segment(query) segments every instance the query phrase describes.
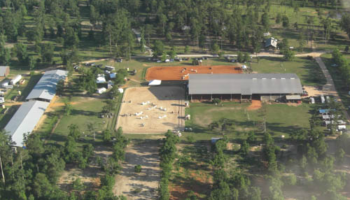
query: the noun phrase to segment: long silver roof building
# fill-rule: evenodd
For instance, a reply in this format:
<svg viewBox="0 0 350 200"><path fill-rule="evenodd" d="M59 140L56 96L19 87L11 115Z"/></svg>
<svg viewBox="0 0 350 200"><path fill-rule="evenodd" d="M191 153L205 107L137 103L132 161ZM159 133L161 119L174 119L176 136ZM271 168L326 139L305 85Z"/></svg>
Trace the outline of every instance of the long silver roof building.
<svg viewBox="0 0 350 200"><path fill-rule="evenodd" d="M44 74L31 92L26 99L29 100L40 100L51 101L55 95L56 93L56 88L57 84L60 80L64 80L67 76L68 72L64 70L52 70L44 73Z"/></svg>
<svg viewBox="0 0 350 200"><path fill-rule="evenodd" d="M204 94L239 94L243 95L264 94L302 94L303 90L299 77L295 74L189 74L189 95Z"/></svg>
<svg viewBox="0 0 350 200"><path fill-rule="evenodd" d="M20 146L18 147L24 146L23 141L24 143L24 134L30 134L33 130L37 124L44 113L49 104L48 102L36 101L30 101L22 104L15 114L8 123L5 128L6 133L11 136L12 140L15 144L12 146Z"/></svg>

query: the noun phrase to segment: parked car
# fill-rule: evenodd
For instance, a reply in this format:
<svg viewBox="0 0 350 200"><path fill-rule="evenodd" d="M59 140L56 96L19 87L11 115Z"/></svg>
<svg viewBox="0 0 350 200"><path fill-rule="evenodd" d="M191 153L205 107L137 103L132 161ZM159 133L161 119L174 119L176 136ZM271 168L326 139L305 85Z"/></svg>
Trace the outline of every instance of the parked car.
<svg viewBox="0 0 350 200"><path fill-rule="evenodd" d="M304 90L301 96L308 96L308 92Z"/></svg>

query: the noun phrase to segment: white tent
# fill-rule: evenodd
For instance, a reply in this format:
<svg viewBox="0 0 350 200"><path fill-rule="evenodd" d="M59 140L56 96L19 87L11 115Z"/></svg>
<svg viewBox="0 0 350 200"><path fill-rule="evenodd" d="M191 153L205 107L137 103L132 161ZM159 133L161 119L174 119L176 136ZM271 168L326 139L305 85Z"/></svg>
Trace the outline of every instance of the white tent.
<svg viewBox="0 0 350 200"><path fill-rule="evenodd" d="M244 65L243 64L242 69L247 69L247 67L248 66Z"/></svg>
<svg viewBox="0 0 350 200"><path fill-rule="evenodd" d="M120 88L118 89L119 93L123 93L124 91L124 89L122 88Z"/></svg>
<svg viewBox="0 0 350 200"><path fill-rule="evenodd" d="M22 78L22 76L21 75L17 75L16 77L11 80L11 84L14 85L19 82Z"/></svg>
<svg viewBox="0 0 350 200"><path fill-rule="evenodd" d="M96 83L99 83L97 84L102 83L106 83L106 81L105 77L97 77Z"/></svg>
<svg viewBox="0 0 350 200"><path fill-rule="evenodd" d="M161 85L161 80L152 80L149 82L149 86L156 86Z"/></svg>
<svg viewBox="0 0 350 200"><path fill-rule="evenodd" d="M97 89L97 93L101 94L107 91L107 89L103 87L104 88L99 88Z"/></svg>

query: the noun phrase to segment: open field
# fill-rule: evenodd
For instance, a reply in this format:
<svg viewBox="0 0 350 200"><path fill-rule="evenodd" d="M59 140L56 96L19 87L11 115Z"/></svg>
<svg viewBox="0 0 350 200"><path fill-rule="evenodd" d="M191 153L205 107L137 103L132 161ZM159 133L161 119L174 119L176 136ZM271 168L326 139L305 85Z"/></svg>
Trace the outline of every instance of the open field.
<svg viewBox="0 0 350 200"><path fill-rule="evenodd" d="M184 126L185 109L184 105L185 93L184 89L180 87L140 87L136 88L130 88L125 91L123 102L119 114L116 128L122 127L124 132L134 134L164 133L168 130L183 130ZM134 114L139 113L137 116Z"/></svg>
<svg viewBox="0 0 350 200"><path fill-rule="evenodd" d="M161 80L188 80L189 77L188 74L238 74L242 73L242 69L240 67L234 66L190 66L186 67L180 66L174 66L170 67L152 67L147 70L146 79L147 81L156 79Z"/></svg>
<svg viewBox="0 0 350 200"><path fill-rule="evenodd" d="M82 140L85 142L89 142L93 141L93 133L97 132L95 141L102 141L102 134L100 134L101 131L107 128L113 119L114 118L100 118L99 116L105 103L98 98L84 97L73 97L71 100L72 109L71 114L67 116L63 114L64 106L62 102L62 98L58 98L54 103L52 103L45 114L45 121L42 122L40 127L36 128L36 132L48 136L48 142L59 143L63 143L66 137L69 133L69 126L72 124L78 125L84 139ZM56 120L57 124L53 132L51 134L51 130L53 127L52 123ZM61 116L61 118L57 121L57 116Z"/></svg>
<svg viewBox="0 0 350 200"><path fill-rule="evenodd" d="M115 186L113 190L115 195L119 196L122 195L126 196L128 200L157 199L158 194L157 193L160 178L159 157L158 153L159 149L159 143L156 141L144 141L138 142L134 141L126 149L125 160L121 173L116 176L116 182ZM139 174L134 171L136 165L141 165L142 170Z"/></svg>
<svg viewBox="0 0 350 200"><path fill-rule="evenodd" d="M237 133L240 133L252 131L257 132L262 132L264 128L263 125L264 118L266 118L266 130L276 136L287 134L300 129L310 129L309 121L311 114L312 105L306 104L299 105L275 104L270 105L268 104L263 104L262 108L250 110L250 104L246 103L242 104L229 102L231 103L223 103L223 106L216 106L213 104L191 103L189 108L186 109L186 114L191 114L191 120L186 121L186 127L192 127L194 133L189 135L191 135L198 139L210 139L215 132L217 137L222 131L209 129L209 125L213 122L225 122L231 125L232 130L225 133L229 138L244 138L245 136ZM205 138L202 133L207 134Z"/></svg>
<svg viewBox="0 0 350 200"><path fill-rule="evenodd" d="M296 58L292 61L284 61L283 58L260 58L260 62L252 62L251 65L252 70L257 73L294 73L298 75L303 85L312 86L322 86L327 82L321 70L316 61L305 58Z"/></svg>

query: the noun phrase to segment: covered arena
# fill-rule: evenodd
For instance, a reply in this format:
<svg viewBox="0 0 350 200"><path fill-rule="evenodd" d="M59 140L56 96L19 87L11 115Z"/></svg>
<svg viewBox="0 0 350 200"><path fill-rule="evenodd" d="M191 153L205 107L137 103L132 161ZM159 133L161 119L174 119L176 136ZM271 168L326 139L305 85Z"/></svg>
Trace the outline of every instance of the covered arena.
<svg viewBox="0 0 350 200"><path fill-rule="evenodd" d="M190 74L188 87L189 91L189 97L191 101L210 101L216 98L223 100L234 101L232 100L247 101L255 100L268 101L282 101L288 95L301 95L303 92L302 86L299 77L295 74Z"/></svg>

